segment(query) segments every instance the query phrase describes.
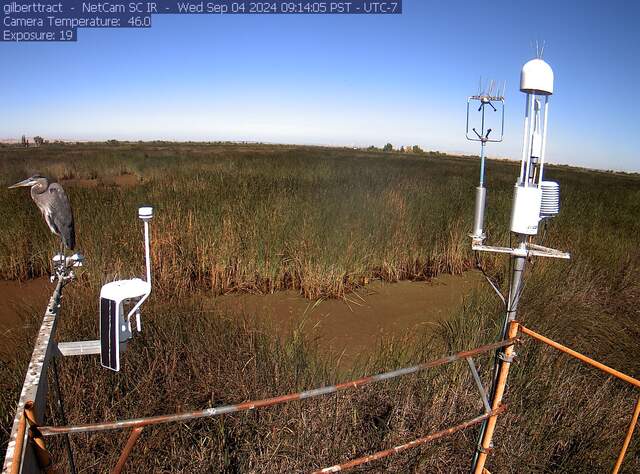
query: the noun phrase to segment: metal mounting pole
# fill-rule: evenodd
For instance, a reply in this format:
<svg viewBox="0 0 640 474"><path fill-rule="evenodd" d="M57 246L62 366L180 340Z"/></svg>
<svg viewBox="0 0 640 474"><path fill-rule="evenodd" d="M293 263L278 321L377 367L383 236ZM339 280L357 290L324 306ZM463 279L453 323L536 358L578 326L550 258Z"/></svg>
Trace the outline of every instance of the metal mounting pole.
<svg viewBox="0 0 640 474"><path fill-rule="evenodd" d="M508 299L508 303L501 335L501 340L505 340L511 332L509 327L515 320L518 306L522 291L522 278L526 264L526 257L520 256L512 256L512 271ZM494 410L496 401L500 403L504 391L504 387L499 391L500 375L506 367L507 372L511 362L510 358L513 356L513 351L512 346L505 348L500 348L496 353L490 396ZM495 425L495 418L492 422L493 426L490 431L487 429L491 419L484 421L481 427L480 433L476 450L473 458L471 470L472 473L482 473L486 459L487 450L491 448L491 444ZM526 235L518 235L519 242L518 249L526 249ZM503 383L506 385L506 375ZM500 392L498 401L498 392Z"/></svg>
<svg viewBox="0 0 640 474"><path fill-rule="evenodd" d="M477 455L476 464L474 470L474 474L482 474L486 472L485 465L488 454L492 447L492 440L497 422L497 417L499 409L503 406L502 403L503 396L506 389L508 374L514 356L513 345L509 345L504 351L498 374L498 378L495 384L495 392L492 401L492 416L485 420L483 427L481 442L477 449ZM518 330L518 323L512 320L509 324L508 336L516 337Z"/></svg>
<svg viewBox="0 0 640 474"><path fill-rule="evenodd" d="M472 238L481 243L484 239L484 218L486 203L486 195L487 191L484 185L485 163L485 152L486 142L482 140L481 147L481 152L480 156L481 162L481 167L479 184L476 188L474 219Z"/></svg>

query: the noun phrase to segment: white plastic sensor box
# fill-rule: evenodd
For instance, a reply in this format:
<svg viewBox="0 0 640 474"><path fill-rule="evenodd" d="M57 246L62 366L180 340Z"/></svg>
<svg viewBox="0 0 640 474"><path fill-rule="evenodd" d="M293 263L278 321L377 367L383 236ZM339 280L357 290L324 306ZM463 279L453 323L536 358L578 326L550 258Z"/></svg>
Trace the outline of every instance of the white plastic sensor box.
<svg viewBox="0 0 640 474"><path fill-rule="evenodd" d="M511 232L527 235L537 235L540 217L542 194L542 190L536 186L525 187L517 184L514 191L514 200L511 219Z"/></svg>
<svg viewBox="0 0 640 474"><path fill-rule="evenodd" d="M138 278L114 281L106 284L102 287L100 295L100 314L99 319L101 351L101 366L116 371L120 371L120 355L126 348L128 341L133 338L131 319L135 316L135 325L138 332L142 330L140 307L149 296L151 292L150 241L149 228L149 222L153 216L153 209L149 207L139 207L138 216L144 223L144 235L146 274L146 281ZM125 307L127 303L133 304L133 308L126 312Z"/></svg>
<svg viewBox="0 0 640 474"><path fill-rule="evenodd" d="M153 208L151 207L140 207L138 211L138 215L140 219L144 220L148 220L152 218L153 216Z"/></svg>

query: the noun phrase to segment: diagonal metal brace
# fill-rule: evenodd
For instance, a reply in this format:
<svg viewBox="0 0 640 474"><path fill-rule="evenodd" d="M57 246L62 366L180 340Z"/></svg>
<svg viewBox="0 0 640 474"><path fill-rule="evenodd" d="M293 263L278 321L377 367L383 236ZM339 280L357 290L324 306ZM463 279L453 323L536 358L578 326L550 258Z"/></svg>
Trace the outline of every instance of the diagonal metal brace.
<svg viewBox="0 0 640 474"><path fill-rule="evenodd" d="M488 397L481 380L474 362L472 357L468 356L466 359L475 382L479 392L485 409L485 413L491 412L491 408L488 399Z"/></svg>

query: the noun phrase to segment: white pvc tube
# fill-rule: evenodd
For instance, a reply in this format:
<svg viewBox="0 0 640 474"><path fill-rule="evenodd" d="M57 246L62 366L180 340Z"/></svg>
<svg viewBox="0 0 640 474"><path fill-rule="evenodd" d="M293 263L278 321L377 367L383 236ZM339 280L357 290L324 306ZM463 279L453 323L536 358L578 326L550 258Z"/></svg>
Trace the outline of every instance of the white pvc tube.
<svg viewBox="0 0 640 474"><path fill-rule="evenodd" d="M540 162L539 179L538 183L540 187L543 178L543 174L545 158L546 146L547 129L548 117L549 97L548 94L545 98L544 114L544 118L541 150L540 157Z"/></svg>
<svg viewBox="0 0 640 474"><path fill-rule="evenodd" d="M146 273L148 287L147 292L135 305L130 311L127 316L127 319L130 325L130 318L140 307L149 296L151 292L151 278L150 255L150 243L149 228L149 224L147 218L144 221L145 255ZM137 324L138 329L142 328L141 327L141 323L138 319Z"/></svg>
<svg viewBox="0 0 640 474"><path fill-rule="evenodd" d="M149 225L148 220L144 220L144 227L145 249L146 271L146 278L148 284L151 285L151 278L150 255L150 246Z"/></svg>
<svg viewBox="0 0 640 474"><path fill-rule="evenodd" d="M531 95L527 94L527 98L525 106L525 116L523 137L522 158L520 175L519 179L520 183L523 183L527 156L527 149L529 122L529 110L530 96Z"/></svg>
<svg viewBox="0 0 640 474"><path fill-rule="evenodd" d="M534 95L527 94L529 107L527 124L528 126L527 134L528 142L527 149L525 155L525 163L524 186L528 188L529 182L532 150L533 146L533 132L535 124L535 105L536 99Z"/></svg>

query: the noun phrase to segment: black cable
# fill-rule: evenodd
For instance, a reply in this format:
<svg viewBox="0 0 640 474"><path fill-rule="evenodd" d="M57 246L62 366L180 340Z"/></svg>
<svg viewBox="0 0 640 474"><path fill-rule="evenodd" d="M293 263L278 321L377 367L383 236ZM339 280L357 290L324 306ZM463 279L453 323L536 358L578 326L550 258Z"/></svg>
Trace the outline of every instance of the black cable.
<svg viewBox="0 0 640 474"><path fill-rule="evenodd" d="M480 270L482 274L492 287L501 299L503 303L505 310L507 309L507 302L504 296L500 291L497 285L490 277L486 272L479 259L479 252L475 250L474 255L475 253L476 268Z"/></svg>
<svg viewBox="0 0 640 474"><path fill-rule="evenodd" d="M57 360L54 356L53 361L53 373L54 389L56 393L58 412L58 414L61 419L63 426L68 424L66 417L62 395L59 384L59 380L57 362ZM72 449L70 441L69 435L65 434L64 438L65 448L67 454L70 470L72 474L76 474L77 473Z"/></svg>

